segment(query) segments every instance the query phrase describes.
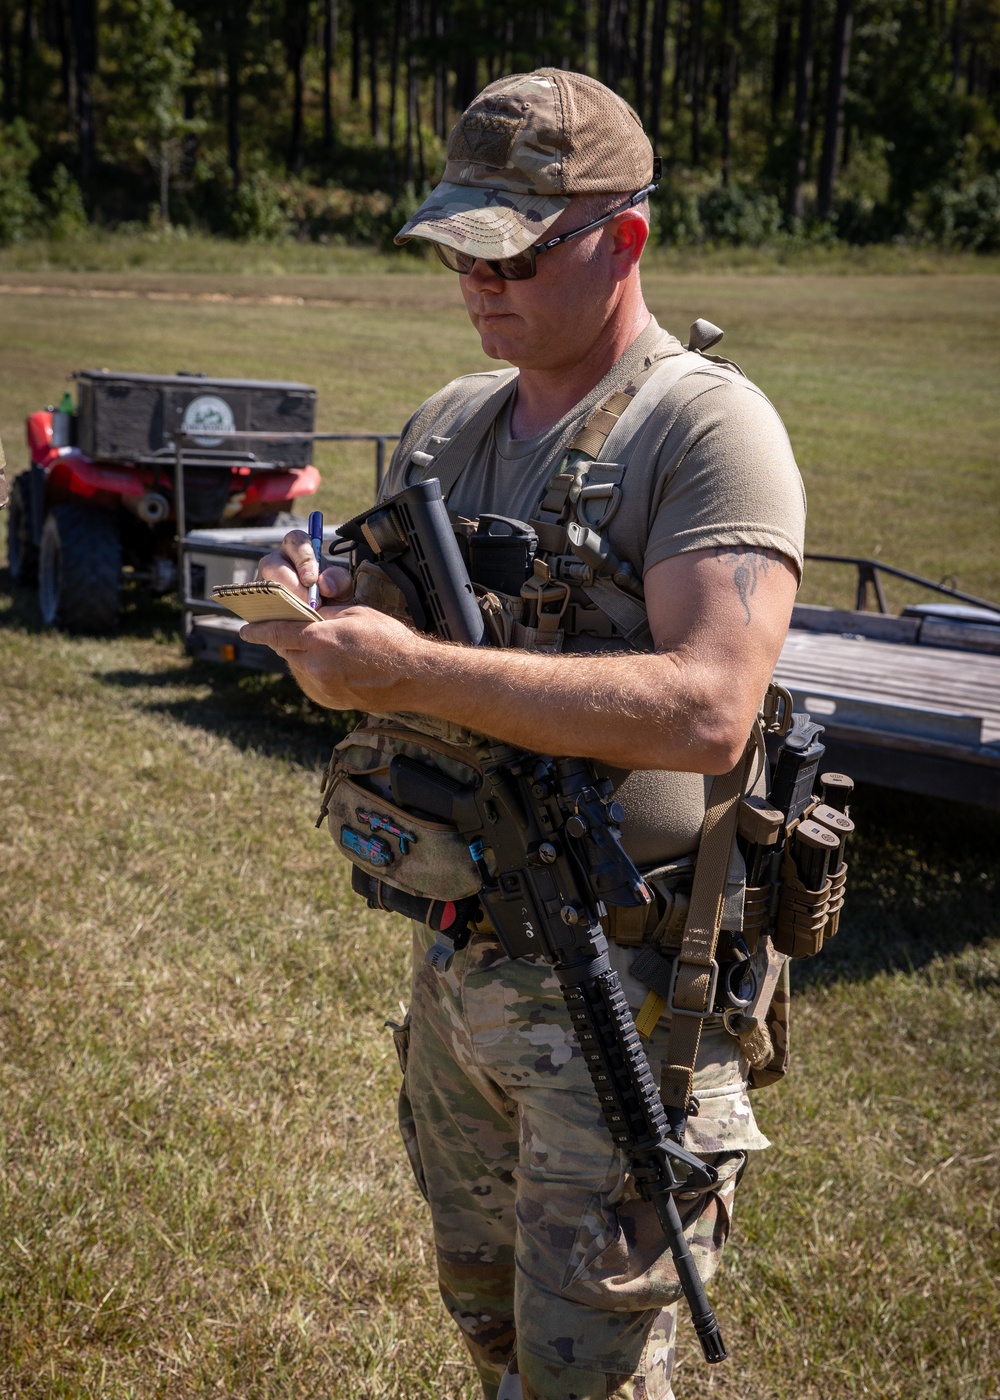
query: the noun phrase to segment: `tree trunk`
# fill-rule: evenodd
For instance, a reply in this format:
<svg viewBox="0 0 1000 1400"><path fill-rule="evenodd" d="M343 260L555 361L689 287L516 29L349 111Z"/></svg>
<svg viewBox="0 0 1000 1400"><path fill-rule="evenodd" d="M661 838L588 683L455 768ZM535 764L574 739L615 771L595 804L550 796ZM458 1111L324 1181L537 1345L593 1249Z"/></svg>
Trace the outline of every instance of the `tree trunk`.
<svg viewBox="0 0 1000 1400"><path fill-rule="evenodd" d="M13 46L13 0L0 0L0 81L3 87L2 102L2 119L8 123L13 121L15 109Z"/></svg>
<svg viewBox="0 0 1000 1400"><path fill-rule="evenodd" d="M652 26L650 62L650 91L649 136L655 150L658 145L662 116L663 82L665 63L665 48L666 36L669 20L669 0L654 0Z"/></svg>
<svg viewBox="0 0 1000 1400"><path fill-rule="evenodd" d="M241 71L243 52L245 11L242 3L233 3L227 7L226 20L227 39L226 46L227 79L226 106L227 148L234 193L239 191L241 183L241 140L240 119Z"/></svg>
<svg viewBox="0 0 1000 1400"><path fill-rule="evenodd" d="M772 124L776 124L787 99L791 70L792 36L792 0L779 0L778 7L772 68L771 101L771 116Z"/></svg>
<svg viewBox="0 0 1000 1400"><path fill-rule="evenodd" d="M692 49L691 114L691 164L696 167L701 163L702 152L701 141L701 130L703 91L704 51L704 0L692 0L693 6L691 45Z"/></svg>
<svg viewBox="0 0 1000 1400"><path fill-rule="evenodd" d="M962 54L965 38L965 0L955 0L951 31L951 78L950 87L954 93L957 89L961 68Z"/></svg>
<svg viewBox="0 0 1000 1400"><path fill-rule="evenodd" d="M691 0L679 0L675 28L674 69L671 92L671 109L672 119L676 122L679 114L681 95L685 88L685 77L689 39L689 32L686 20Z"/></svg>
<svg viewBox="0 0 1000 1400"><path fill-rule="evenodd" d="M361 85L361 71L362 61L361 56L362 34L361 0L353 0L351 23L351 59L350 82L350 98L353 105L360 103Z"/></svg>
<svg viewBox="0 0 1000 1400"><path fill-rule="evenodd" d="M448 133L447 110L447 69L441 56L445 31L445 18L443 5L439 3L432 7L431 19L437 55L434 70L433 123L435 131L441 140L446 140Z"/></svg>
<svg viewBox="0 0 1000 1400"><path fill-rule="evenodd" d="M333 112L333 95L332 88L336 59L338 16L338 0L324 0L324 63L323 86L323 145L324 155L329 159L333 156L335 138Z"/></svg>
<svg viewBox="0 0 1000 1400"><path fill-rule="evenodd" d="M288 171L295 176L301 174L304 162L303 130L304 80L304 62L308 31L309 10L306 0L286 0L286 53L288 66L293 78L292 116L288 158Z"/></svg>
<svg viewBox="0 0 1000 1400"><path fill-rule="evenodd" d="M37 45L37 19L35 13L33 0L22 0L22 8L20 42L20 78L18 98L18 108L22 116L26 117L30 116L31 98L31 77Z"/></svg>
<svg viewBox="0 0 1000 1400"><path fill-rule="evenodd" d="M402 24L402 0L395 0L394 8L389 71L389 127L388 136L390 148L395 152L397 145L398 92L400 65L400 47ZM394 158L393 168L394 172L393 179L397 178Z"/></svg>
<svg viewBox="0 0 1000 1400"><path fill-rule="evenodd" d="M646 42L647 38L648 0L636 0L636 25L633 68L634 106L641 121L646 121L648 114L647 69Z"/></svg>
<svg viewBox="0 0 1000 1400"><path fill-rule="evenodd" d="M414 47L416 36L416 0L409 0L406 7L407 27L406 81L406 122L404 180L407 185L412 186L415 182L414 147L416 120L416 85L417 81L414 54Z"/></svg>
<svg viewBox="0 0 1000 1400"><path fill-rule="evenodd" d="M160 145L159 160L160 187L159 192L159 212L161 221L165 224L169 224L169 193L170 171L170 156L169 145L167 141L162 141Z"/></svg>
<svg viewBox="0 0 1000 1400"><path fill-rule="evenodd" d="M74 91L72 67L72 49L69 30L66 0L54 0L51 13L55 40L59 53L60 82L61 94L70 125L72 124L75 110Z"/></svg>
<svg viewBox="0 0 1000 1400"><path fill-rule="evenodd" d="M370 129L373 142L380 145L382 138L378 85L378 42L379 16L374 0L369 0L367 34L368 60L368 73Z"/></svg>
<svg viewBox="0 0 1000 1400"><path fill-rule="evenodd" d="M97 64L97 0L70 0L70 21L73 40L77 101L77 123L81 186L89 206L91 202L95 149L95 136L91 87L91 80Z"/></svg>
<svg viewBox="0 0 1000 1400"><path fill-rule="evenodd" d="M793 167L788 190L787 213L790 221L801 220L804 211L803 188L808 163L810 101L812 88L815 0L801 0L800 8L793 125Z"/></svg>
<svg viewBox="0 0 1000 1400"><path fill-rule="evenodd" d="M723 0L722 21L723 28L720 65L718 116L721 138L721 178L723 186L728 186L730 179L731 157L731 115L732 95L737 88L740 27L739 0Z"/></svg>
<svg viewBox="0 0 1000 1400"><path fill-rule="evenodd" d="M817 214L822 219L829 218L833 200L839 153L843 135L845 91L849 70L853 15L853 0L837 0L828 86L824 134L817 189Z"/></svg>
<svg viewBox="0 0 1000 1400"><path fill-rule="evenodd" d="M196 113L196 89L190 84L185 87L183 97L183 108L184 120L188 127L183 137L178 168L179 176L188 181L193 173L198 152L199 139L196 131L191 129Z"/></svg>

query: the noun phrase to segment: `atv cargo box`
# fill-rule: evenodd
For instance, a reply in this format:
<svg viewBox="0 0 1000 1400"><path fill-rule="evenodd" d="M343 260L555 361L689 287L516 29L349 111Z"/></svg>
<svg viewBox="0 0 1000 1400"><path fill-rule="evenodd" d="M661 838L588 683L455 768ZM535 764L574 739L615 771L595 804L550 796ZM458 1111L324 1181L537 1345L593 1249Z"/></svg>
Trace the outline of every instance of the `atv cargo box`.
<svg viewBox="0 0 1000 1400"><path fill-rule="evenodd" d="M302 383L207 378L196 375L161 376L86 369L77 373L78 389L77 446L92 459L141 463L162 461L173 449L173 435L181 431L198 434L192 447L219 448L223 442L212 433L242 431L311 433L314 429L316 390ZM301 441L267 443L267 457L278 467L302 467L311 462L312 443Z"/></svg>

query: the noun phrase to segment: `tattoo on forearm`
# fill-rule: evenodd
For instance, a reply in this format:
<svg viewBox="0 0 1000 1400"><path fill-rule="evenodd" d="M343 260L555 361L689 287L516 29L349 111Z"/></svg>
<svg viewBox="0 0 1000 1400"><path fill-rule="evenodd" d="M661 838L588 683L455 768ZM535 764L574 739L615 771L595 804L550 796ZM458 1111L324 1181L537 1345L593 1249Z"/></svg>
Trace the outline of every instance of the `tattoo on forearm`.
<svg viewBox="0 0 1000 1400"><path fill-rule="evenodd" d="M760 550L749 547L720 548L715 551L716 557L731 562L733 569L733 581L746 614L746 626L750 625L752 618L749 600L754 594L760 579L764 577L772 566L781 562L782 557L777 550Z"/></svg>

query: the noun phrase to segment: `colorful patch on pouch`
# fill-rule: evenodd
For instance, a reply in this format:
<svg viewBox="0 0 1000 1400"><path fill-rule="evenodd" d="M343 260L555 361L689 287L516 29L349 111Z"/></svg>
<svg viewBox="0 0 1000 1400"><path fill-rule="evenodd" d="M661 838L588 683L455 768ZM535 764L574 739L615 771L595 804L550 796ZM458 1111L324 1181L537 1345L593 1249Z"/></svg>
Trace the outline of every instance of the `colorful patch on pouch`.
<svg viewBox="0 0 1000 1400"><path fill-rule="evenodd" d="M409 847L417 841L416 834L401 828L389 816L375 812L370 812L362 808L356 808L356 817L358 821L368 826L372 832L380 830L398 839L401 854L407 854Z"/></svg>
<svg viewBox="0 0 1000 1400"><path fill-rule="evenodd" d="M393 862L393 852L388 843L376 836L366 836L345 825L341 829L340 843L346 849L352 851L367 863L378 868L384 868Z"/></svg>

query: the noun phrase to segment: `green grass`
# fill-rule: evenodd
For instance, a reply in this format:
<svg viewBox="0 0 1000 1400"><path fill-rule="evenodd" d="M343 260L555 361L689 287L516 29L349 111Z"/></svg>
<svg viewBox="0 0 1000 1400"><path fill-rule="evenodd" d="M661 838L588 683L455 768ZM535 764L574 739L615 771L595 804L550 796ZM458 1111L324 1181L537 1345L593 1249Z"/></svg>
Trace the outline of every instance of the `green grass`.
<svg viewBox="0 0 1000 1400"><path fill-rule="evenodd" d="M0 271L34 271L120 272L126 270L262 275L313 274L335 276L370 271L394 274L425 271L435 264L420 257L412 244L406 252L381 253L372 247L304 242L262 243L236 242L178 229L168 231L152 229L145 233L107 233L94 230L82 237L63 240L32 240L0 249ZM744 272L820 271L835 274L897 273L996 274L1000 269L999 256L947 251L938 248L889 244L856 247L844 244L820 245L786 238L764 248L732 247L650 248L646 254L646 266L683 271Z"/></svg>
<svg viewBox="0 0 1000 1400"><path fill-rule="evenodd" d="M40 632L33 597L0 587L0 812L0 1219L0 1395L35 1397L372 1397L376 1400L473 1400L472 1375L434 1291L427 1220L396 1140L392 1106L399 1073L383 1022L408 996L407 947L398 924L357 907L324 833L313 831L317 778L337 726L301 702L289 682L191 666L177 643L173 607L135 603L117 640L76 639ZM841 934L820 959L795 969L792 1076L756 1100L761 1124L776 1146L755 1161L741 1191L728 1262L712 1292L732 1360L709 1371L685 1326L679 1400L994 1399L999 1375L996 1097L1000 1054L999 817L868 789L858 792L851 894ZM781 406L810 487L812 546L871 552L995 596L997 281L988 277L685 276L653 270L646 284L660 321L680 331L699 313L727 326L727 346ZM317 382L323 427L393 428L443 378L481 363L446 277L251 278L143 273L53 276L45 295L1 295L0 429L15 467L23 412L58 396L65 372L86 364L273 375ZM363 506L371 488L367 455L329 455L321 503L331 515ZM835 601L836 581L810 572L809 595ZM82 295L100 289L143 293L126 299Z"/></svg>
<svg viewBox="0 0 1000 1400"><path fill-rule="evenodd" d="M708 316L727 330L723 348L775 399L788 427L810 498L808 545L815 551L872 555L934 578L953 577L965 591L1000 599L1000 560L995 545L998 489L1000 278L986 275L707 275L654 269L644 278L649 304L661 323L683 337L695 316ZM442 270L420 277L365 271L339 277L222 275L199 273L8 273L0 277L4 330L0 353L0 432L13 470L21 465L24 413L60 398L68 372L91 366L171 372L183 367L218 374L301 379L318 385L320 429L398 431L415 406L447 378L486 364L459 305L454 280ZM325 478L318 505L332 516L354 513L367 503L372 489L372 449L359 446L318 451ZM807 572L804 600L847 602L851 595L849 578L814 567ZM895 605L912 595L889 592Z"/></svg>

